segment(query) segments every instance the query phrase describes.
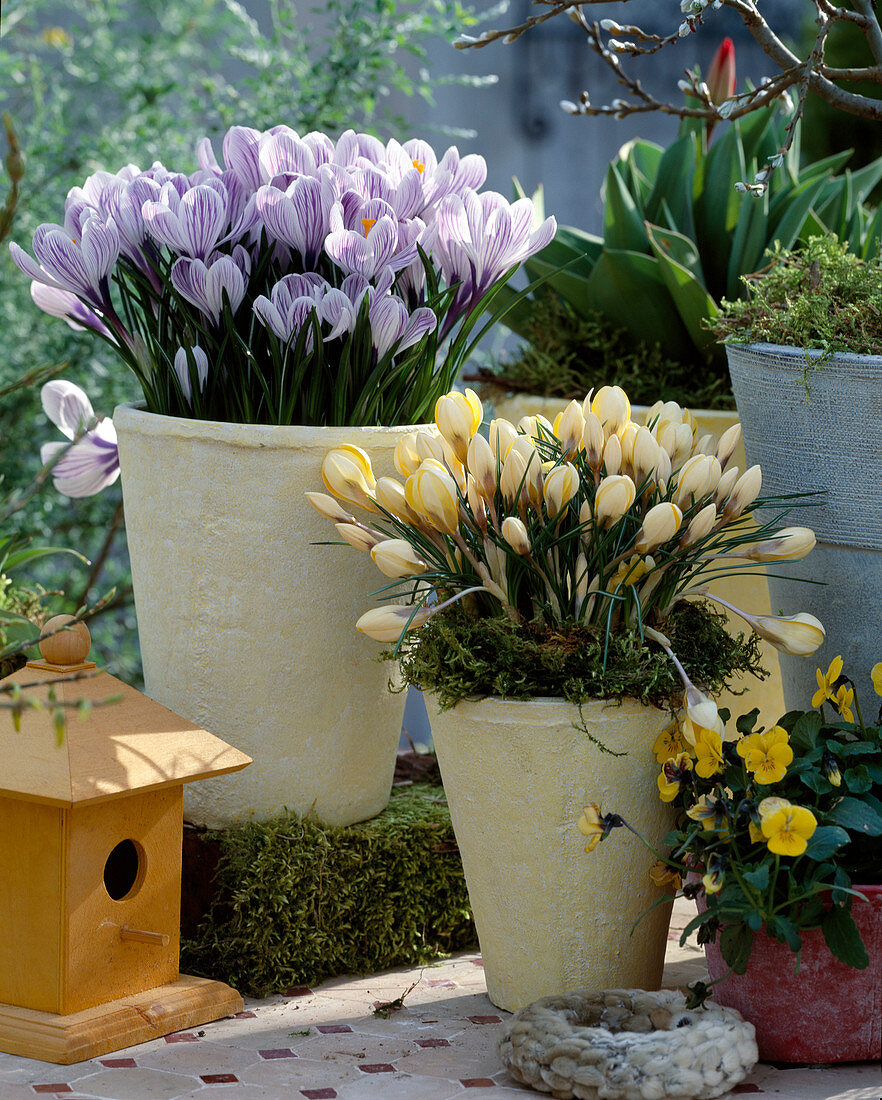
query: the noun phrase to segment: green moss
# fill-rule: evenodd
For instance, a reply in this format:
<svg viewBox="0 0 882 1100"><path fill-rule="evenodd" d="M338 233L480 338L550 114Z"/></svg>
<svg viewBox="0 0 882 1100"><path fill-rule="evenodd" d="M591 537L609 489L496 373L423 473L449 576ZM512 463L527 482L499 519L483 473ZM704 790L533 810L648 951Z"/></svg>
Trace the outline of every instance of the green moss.
<svg viewBox="0 0 882 1100"><path fill-rule="evenodd" d="M556 630L539 621L520 626L505 618L471 619L458 604L432 617L427 624L406 638L399 655L405 682L435 693L444 710L467 696L497 695L509 697L560 696L578 704L589 699L630 697L672 708L682 696L683 686L668 656L656 645L642 643L636 631L611 633L606 650L603 629L582 626ZM670 639L673 649L695 684L714 694L724 689L733 675L750 672L763 678L756 635L731 637L722 625L726 618L703 603L678 603L667 618L655 625Z"/></svg>
<svg viewBox="0 0 882 1100"><path fill-rule="evenodd" d="M724 360L715 366L702 362L684 362L669 358L660 344L635 343L626 330L612 323L600 313L576 314L556 293L539 293L532 311L530 324L525 334L528 341L517 360L499 365L494 375L487 372L486 380L509 389L543 396L581 399L591 389L606 384L622 386L634 404L651 404L660 398L692 408L733 408L734 402Z"/></svg>
<svg viewBox="0 0 882 1100"><path fill-rule="evenodd" d="M811 238L802 250L784 251L779 244L765 254L769 264L760 272L744 279L748 289L747 297L736 301L723 300L722 311L711 327L727 343L765 342L802 348L818 348L830 353L841 352L874 355L882 355L882 259L866 261L848 251L848 245L831 234Z"/></svg>
<svg viewBox="0 0 882 1100"><path fill-rule="evenodd" d="M182 971L227 980L242 992L258 996L294 985L312 984L341 973L367 973L390 967L426 964L445 953L477 946L466 887L443 790L437 786L416 785L395 790L387 810L368 822L335 829L290 813L265 823L250 823L207 834L221 839L221 856L216 876L218 895L195 938L182 944Z"/></svg>

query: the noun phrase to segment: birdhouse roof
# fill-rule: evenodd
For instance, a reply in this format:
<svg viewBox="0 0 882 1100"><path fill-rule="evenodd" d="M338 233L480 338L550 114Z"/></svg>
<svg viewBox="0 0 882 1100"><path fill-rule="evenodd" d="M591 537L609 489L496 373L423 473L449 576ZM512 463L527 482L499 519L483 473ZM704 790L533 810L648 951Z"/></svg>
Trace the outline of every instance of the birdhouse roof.
<svg viewBox="0 0 882 1100"><path fill-rule="evenodd" d="M26 709L21 715L21 729L16 732L8 712L0 711L0 793L36 802L60 806L107 801L137 791L157 789L240 770L252 761L250 757L103 671L80 679L65 679L58 673L27 667L8 677L4 684L34 685L26 695L42 699L47 706L50 687L58 699L69 703L84 700L94 704L115 696L117 701L91 709L84 718L74 710L67 710L67 725L62 742L57 739L49 710Z"/></svg>

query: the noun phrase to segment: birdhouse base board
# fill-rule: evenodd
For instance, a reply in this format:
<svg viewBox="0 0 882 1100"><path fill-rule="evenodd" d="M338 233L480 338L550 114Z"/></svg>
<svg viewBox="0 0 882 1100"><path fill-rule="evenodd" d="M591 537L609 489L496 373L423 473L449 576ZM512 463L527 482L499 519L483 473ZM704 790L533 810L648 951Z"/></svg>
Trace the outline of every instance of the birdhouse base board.
<svg viewBox="0 0 882 1100"><path fill-rule="evenodd" d="M215 1020L242 1011L243 1001L237 992L222 982L180 974L177 981L68 1015L62 1015L38 1011L7 1004L0 1004L0 1051L63 1065L73 1064Z"/></svg>

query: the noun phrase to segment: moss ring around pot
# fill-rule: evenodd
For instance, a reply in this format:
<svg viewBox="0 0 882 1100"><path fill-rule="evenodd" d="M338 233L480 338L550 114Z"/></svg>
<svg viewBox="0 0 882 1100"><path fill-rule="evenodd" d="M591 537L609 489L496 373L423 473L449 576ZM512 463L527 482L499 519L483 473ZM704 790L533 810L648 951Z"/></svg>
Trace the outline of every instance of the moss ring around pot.
<svg viewBox="0 0 882 1100"><path fill-rule="evenodd" d="M582 992L544 998L518 1011L508 1023L497 1046L505 1067L519 1081L562 1100L664 1100L668 1098L699 1100L720 1096L742 1081L758 1059L754 1028L736 1010L712 1006L687 1011L684 994L673 990L653 991L620 989Z"/></svg>

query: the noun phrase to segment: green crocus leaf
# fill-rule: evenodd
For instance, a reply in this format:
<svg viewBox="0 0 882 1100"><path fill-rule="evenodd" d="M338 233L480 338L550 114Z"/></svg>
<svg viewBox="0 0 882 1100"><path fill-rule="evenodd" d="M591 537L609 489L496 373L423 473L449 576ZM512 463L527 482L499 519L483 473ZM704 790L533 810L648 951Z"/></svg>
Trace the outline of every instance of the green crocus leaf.
<svg viewBox="0 0 882 1100"><path fill-rule="evenodd" d="M867 801L845 796L827 815L827 821L842 826L847 829L861 833L867 836L882 836L882 817Z"/></svg>
<svg viewBox="0 0 882 1100"><path fill-rule="evenodd" d="M822 722L820 714L814 710L803 714L795 723L790 734L790 742L793 747L805 751L811 750L815 745L822 726Z"/></svg>
<svg viewBox="0 0 882 1100"><path fill-rule="evenodd" d="M752 946L754 933L748 925L740 923L730 924L723 928L720 934L719 941L720 950L723 958L736 974L741 974L745 973Z"/></svg>
<svg viewBox="0 0 882 1100"><path fill-rule="evenodd" d="M856 924L850 912L841 906L835 905L823 921L821 926L825 941L831 952L835 957L846 965L859 969L865 969L869 964L869 959Z"/></svg>
<svg viewBox="0 0 882 1100"><path fill-rule="evenodd" d="M850 839L849 835L842 827L835 826L819 826L808 841L804 855L811 859L819 862L828 859L841 847L848 843Z"/></svg>

